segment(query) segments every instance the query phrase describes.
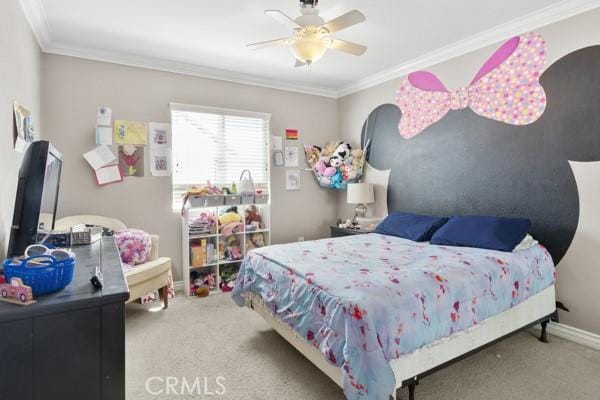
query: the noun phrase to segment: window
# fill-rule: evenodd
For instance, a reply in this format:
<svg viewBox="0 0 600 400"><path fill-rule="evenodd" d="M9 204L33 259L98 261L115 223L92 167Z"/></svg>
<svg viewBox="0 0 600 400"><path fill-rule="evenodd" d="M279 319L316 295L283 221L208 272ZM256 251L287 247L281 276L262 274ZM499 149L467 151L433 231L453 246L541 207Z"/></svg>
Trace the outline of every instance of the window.
<svg viewBox="0 0 600 400"><path fill-rule="evenodd" d="M256 187L268 192L270 179L269 168L269 132L270 114L248 112L186 105L171 103L173 167L173 210L181 210L182 195L189 187L203 185L208 181L219 187L230 187L233 182L238 183L241 172L245 169L250 170Z"/></svg>

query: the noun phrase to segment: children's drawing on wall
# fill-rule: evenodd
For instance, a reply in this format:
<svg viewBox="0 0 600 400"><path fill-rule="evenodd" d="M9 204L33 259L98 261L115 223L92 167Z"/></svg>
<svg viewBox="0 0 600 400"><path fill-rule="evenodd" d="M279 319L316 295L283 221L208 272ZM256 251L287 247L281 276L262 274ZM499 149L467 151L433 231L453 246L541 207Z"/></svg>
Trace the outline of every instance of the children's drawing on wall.
<svg viewBox="0 0 600 400"><path fill-rule="evenodd" d="M150 154L150 168L152 176L169 176L171 172L170 161L170 154L162 154L159 152L155 152Z"/></svg>
<svg viewBox="0 0 600 400"><path fill-rule="evenodd" d="M286 190L291 191L299 191L300 189L300 170L286 170Z"/></svg>
<svg viewBox="0 0 600 400"><path fill-rule="evenodd" d="M133 176L140 177L144 176L144 146L126 145L119 145L119 167L123 176L128 177Z"/></svg>
<svg viewBox="0 0 600 400"><path fill-rule="evenodd" d="M146 145L148 141L148 125L144 122L125 121L119 120L115 120L113 134L115 144L124 145Z"/></svg>
<svg viewBox="0 0 600 400"><path fill-rule="evenodd" d="M17 102L13 102L14 114L14 131L13 133L14 149L23 154L29 144L35 140L35 133L32 121L31 112Z"/></svg>
<svg viewBox="0 0 600 400"><path fill-rule="evenodd" d="M171 175L171 128L170 124L162 123L155 123L151 122L149 125L149 142L150 164L150 171L153 176L167 176Z"/></svg>
<svg viewBox="0 0 600 400"><path fill-rule="evenodd" d="M298 147L296 146L285 146L285 166L288 167L298 167L299 163L299 155Z"/></svg>

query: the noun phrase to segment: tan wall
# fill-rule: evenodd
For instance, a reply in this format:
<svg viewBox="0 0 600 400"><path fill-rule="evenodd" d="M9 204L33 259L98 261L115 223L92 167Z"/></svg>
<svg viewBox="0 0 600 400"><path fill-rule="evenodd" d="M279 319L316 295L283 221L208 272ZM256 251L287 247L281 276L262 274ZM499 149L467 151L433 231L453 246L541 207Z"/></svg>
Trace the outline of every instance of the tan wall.
<svg viewBox="0 0 600 400"><path fill-rule="evenodd" d="M570 250L558 266L557 297L571 307L571 313L561 313L561 322L596 333L600 333L600 302L598 298L597 284L600 280L600 264L596 253L600 245L600 169L600 163L577 163L572 165L579 189L581 207L579 226ZM535 30L544 36L548 44L548 65L565 55L577 49L600 43L600 10L596 10ZM401 78L340 98L338 104L338 123L342 139L354 141L359 139L362 125L369 113L380 104L393 103L396 90ZM431 67L426 69L435 73L449 89L456 89L467 84L498 45L494 45ZM342 193L338 198L338 210L340 217L346 218L350 214L348 206L344 203L345 197Z"/></svg>
<svg viewBox="0 0 600 400"><path fill-rule="evenodd" d="M4 259L8 243L13 211L19 169L22 155L13 150L13 100L16 100L32 112L34 125L39 133L40 129L40 96L41 52L17 1L11 0L0 0L0 172L0 259Z"/></svg>
<svg viewBox="0 0 600 400"><path fill-rule="evenodd" d="M147 161L145 178L127 178L125 182L101 187L96 186L90 169L81 155L94 147L94 132L97 106L110 106L113 110L113 118L145 121L170 122L169 102L174 102L272 113L271 134L283 134L286 127L299 129L301 139L296 143L299 147L304 143L320 143L337 137L337 105L335 99L299 94L276 90L175 74L69 57L44 54L43 86L44 122L48 138L65 156L58 213L62 216L86 213L117 217L128 225L161 235L160 254L173 258L175 280L181 280L181 231L179 214L171 212L171 178L149 176ZM335 194L319 188L309 172L302 172L302 189L298 192L285 191L285 167L272 167L272 238L274 243L296 241L300 235L310 239L328 235L328 225L336 219ZM301 167L305 167L301 151Z"/></svg>

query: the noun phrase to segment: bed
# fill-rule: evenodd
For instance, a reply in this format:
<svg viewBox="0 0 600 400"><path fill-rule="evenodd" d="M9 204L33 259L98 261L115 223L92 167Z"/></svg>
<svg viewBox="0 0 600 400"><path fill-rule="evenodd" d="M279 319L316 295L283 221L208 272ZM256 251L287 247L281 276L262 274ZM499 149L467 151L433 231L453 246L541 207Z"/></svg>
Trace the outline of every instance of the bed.
<svg viewBox="0 0 600 400"><path fill-rule="evenodd" d="M266 319L269 324L342 388L348 399L385 399L396 396L401 387L408 387L410 400L415 398L415 386L422 377L468 354L520 330L538 323L545 325L555 311L554 264L548 251L539 244L511 253L464 247L439 246L375 233L273 246L254 250L247 255L241 267L232 298L239 304L249 306Z"/></svg>

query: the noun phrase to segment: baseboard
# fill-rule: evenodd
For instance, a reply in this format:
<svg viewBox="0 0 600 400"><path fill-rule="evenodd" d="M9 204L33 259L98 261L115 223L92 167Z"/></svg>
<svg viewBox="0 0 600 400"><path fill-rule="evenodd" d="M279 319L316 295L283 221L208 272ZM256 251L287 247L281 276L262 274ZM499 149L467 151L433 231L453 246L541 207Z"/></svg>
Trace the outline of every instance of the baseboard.
<svg viewBox="0 0 600 400"><path fill-rule="evenodd" d="M589 347L596 350L600 350L600 335L576 328L568 325L555 323L551 322L547 328L547 332L552 335ZM539 330L539 326L535 328Z"/></svg>
<svg viewBox="0 0 600 400"><path fill-rule="evenodd" d="M174 281L173 283L175 291L182 291L184 288L184 281Z"/></svg>

